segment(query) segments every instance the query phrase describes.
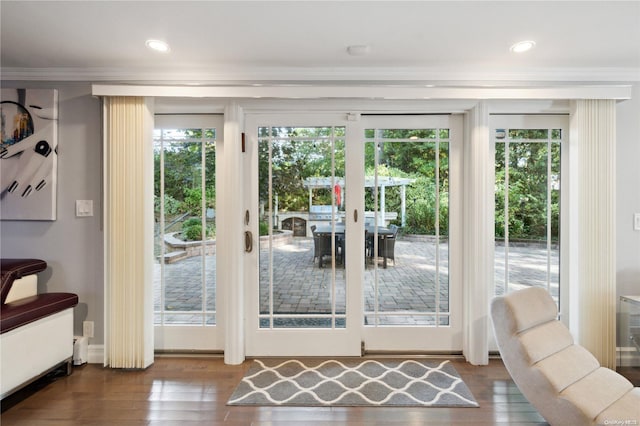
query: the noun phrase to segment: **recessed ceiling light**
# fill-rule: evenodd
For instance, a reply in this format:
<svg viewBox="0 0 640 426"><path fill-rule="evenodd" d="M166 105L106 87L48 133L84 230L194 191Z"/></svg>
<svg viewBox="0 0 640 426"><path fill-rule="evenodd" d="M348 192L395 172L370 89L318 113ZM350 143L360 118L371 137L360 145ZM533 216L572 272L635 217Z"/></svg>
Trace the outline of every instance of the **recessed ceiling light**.
<svg viewBox="0 0 640 426"><path fill-rule="evenodd" d="M516 43L512 45L510 49L512 52L519 53L525 52L531 49L535 46L536 42L529 40L525 41L521 41Z"/></svg>
<svg viewBox="0 0 640 426"><path fill-rule="evenodd" d="M165 53L169 51L170 49L169 45L165 42L160 40L150 39L145 42L147 47L151 49L156 51Z"/></svg>

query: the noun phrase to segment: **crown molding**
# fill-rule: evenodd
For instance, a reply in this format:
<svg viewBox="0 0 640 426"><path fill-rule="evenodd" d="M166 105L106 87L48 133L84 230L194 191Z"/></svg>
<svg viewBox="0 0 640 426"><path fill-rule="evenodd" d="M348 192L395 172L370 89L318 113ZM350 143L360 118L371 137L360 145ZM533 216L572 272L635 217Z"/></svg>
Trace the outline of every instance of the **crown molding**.
<svg viewBox="0 0 640 426"><path fill-rule="evenodd" d="M517 100L525 99L534 100L599 99L627 100L631 98L632 86L623 84L603 84L583 85L573 84L534 86L524 84L520 86L504 87L489 86L485 87L473 86L423 87L411 85L329 85L307 84L285 85L220 85L198 86L161 85L107 84L92 84L92 92L93 96L133 96L156 97L184 97L230 99L366 99L393 100L439 100L443 99L456 100L474 99Z"/></svg>
<svg viewBox="0 0 640 426"><path fill-rule="evenodd" d="M640 68L553 68L514 70L492 69L478 69L470 70L431 68L426 69L412 68L306 68L279 68L275 67L241 68L160 69L154 68L19 68L5 67L0 69L1 80L48 81L130 82L139 83L204 84L214 82L228 82L234 84L241 82L272 82L329 81L398 83L417 82L522 82L632 82L640 81Z"/></svg>

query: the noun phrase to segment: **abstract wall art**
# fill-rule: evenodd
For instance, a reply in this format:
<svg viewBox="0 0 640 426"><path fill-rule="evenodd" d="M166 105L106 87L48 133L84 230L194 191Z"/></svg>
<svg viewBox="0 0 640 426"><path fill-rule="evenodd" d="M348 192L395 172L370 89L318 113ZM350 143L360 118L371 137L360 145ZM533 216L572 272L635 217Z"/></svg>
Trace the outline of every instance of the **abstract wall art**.
<svg viewBox="0 0 640 426"><path fill-rule="evenodd" d="M1 139L0 154L0 220L56 220L57 170L58 95L55 89L14 89L2 88L0 94Z"/></svg>

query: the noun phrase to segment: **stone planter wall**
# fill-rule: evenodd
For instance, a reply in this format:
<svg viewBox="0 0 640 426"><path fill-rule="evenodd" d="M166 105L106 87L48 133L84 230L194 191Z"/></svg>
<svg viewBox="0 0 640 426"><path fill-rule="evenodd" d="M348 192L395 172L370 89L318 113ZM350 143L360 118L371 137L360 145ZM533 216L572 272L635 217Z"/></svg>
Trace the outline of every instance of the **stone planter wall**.
<svg viewBox="0 0 640 426"><path fill-rule="evenodd" d="M186 258L197 256L201 256L203 251L202 241L184 241L176 237L179 232L165 234L164 239L165 248L164 263L173 263ZM293 231L278 231L273 237L273 246L276 247L292 243L293 237ZM216 254L216 239L205 241L204 249L207 256ZM259 241L265 248L268 243L268 236L262 236Z"/></svg>

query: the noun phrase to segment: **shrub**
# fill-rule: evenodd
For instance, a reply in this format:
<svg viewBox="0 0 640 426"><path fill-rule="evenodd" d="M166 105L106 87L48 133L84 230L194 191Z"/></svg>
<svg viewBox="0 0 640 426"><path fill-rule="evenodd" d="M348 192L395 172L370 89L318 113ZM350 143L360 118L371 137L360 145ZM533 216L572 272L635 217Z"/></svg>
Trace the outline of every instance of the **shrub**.
<svg viewBox="0 0 640 426"><path fill-rule="evenodd" d="M183 238L187 241L197 241L202 240L202 228L201 224L197 224L186 228L183 228L183 233L182 231Z"/></svg>
<svg viewBox="0 0 640 426"><path fill-rule="evenodd" d="M182 223L182 227L183 231L186 230L186 229L197 225L197 226L201 226L201 219L197 218L193 217L195 218L190 218L186 220Z"/></svg>
<svg viewBox="0 0 640 426"><path fill-rule="evenodd" d="M260 221L259 224L259 235L261 236L270 234L269 233L269 225L268 223L264 221Z"/></svg>

